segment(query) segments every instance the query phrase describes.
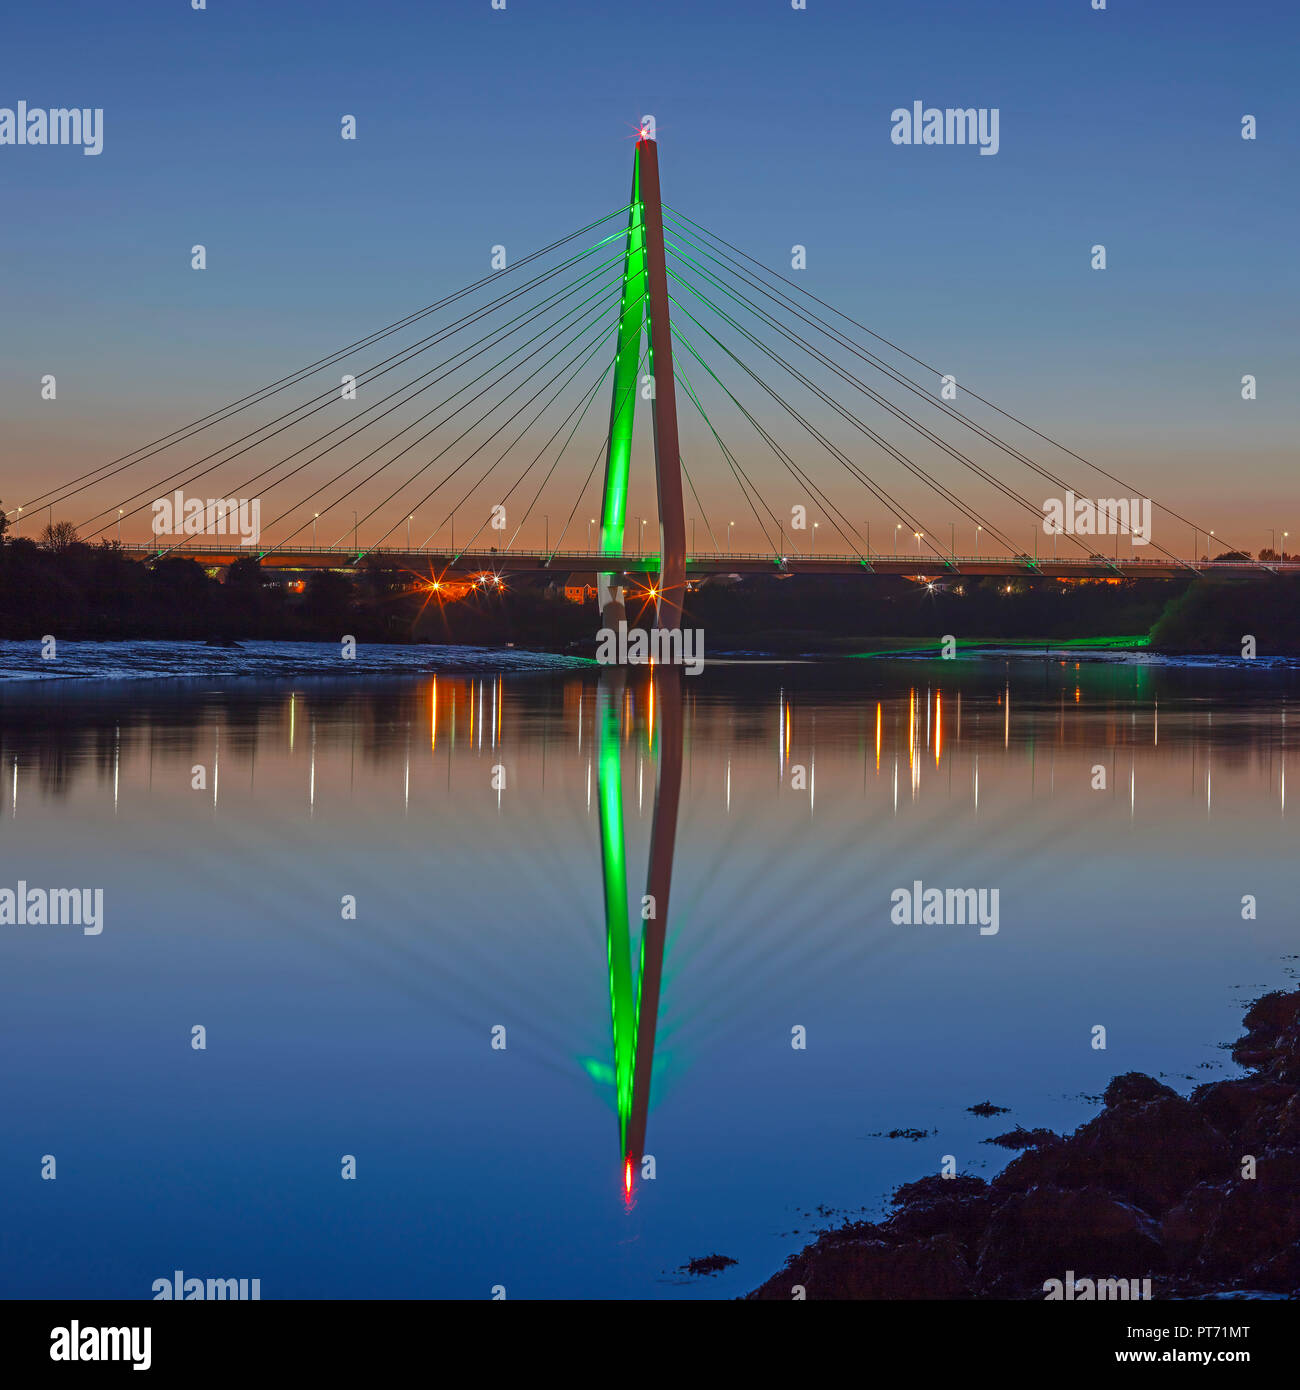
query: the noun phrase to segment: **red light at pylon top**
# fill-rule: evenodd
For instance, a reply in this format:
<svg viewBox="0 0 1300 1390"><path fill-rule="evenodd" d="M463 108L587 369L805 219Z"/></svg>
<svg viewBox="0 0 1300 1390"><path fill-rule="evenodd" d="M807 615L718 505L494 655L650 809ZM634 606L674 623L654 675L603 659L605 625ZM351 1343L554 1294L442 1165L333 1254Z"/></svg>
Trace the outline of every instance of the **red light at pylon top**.
<svg viewBox="0 0 1300 1390"><path fill-rule="evenodd" d="M630 1197L632 1188L632 1160L628 1158L625 1164L624 1180L625 1194Z"/></svg>

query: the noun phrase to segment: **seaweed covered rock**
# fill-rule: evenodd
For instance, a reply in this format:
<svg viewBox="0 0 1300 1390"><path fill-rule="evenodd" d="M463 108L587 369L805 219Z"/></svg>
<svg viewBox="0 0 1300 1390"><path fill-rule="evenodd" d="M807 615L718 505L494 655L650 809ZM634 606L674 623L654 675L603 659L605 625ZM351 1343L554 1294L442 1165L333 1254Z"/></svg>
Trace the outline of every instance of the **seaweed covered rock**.
<svg viewBox="0 0 1300 1390"><path fill-rule="evenodd" d="M971 1270L960 1244L949 1235L897 1244L883 1239L857 1239L849 1241L826 1241L825 1237L748 1297L757 1299L790 1301L798 1285L808 1299L901 1300L958 1299L972 1296Z"/></svg>
<svg viewBox="0 0 1300 1390"><path fill-rule="evenodd" d="M1043 1285L1073 1272L1086 1279L1151 1278L1158 1297L1211 1298L1300 1297L1300 996L1299 992L1263 995L1244 1015L1246 1034L1233 1048L1233 1057L1254 1074L1199 1086L1187 1100L1156 1079L1134 1071L1114 1077L1105 1090L1103 1111L1067 1136L1021 1129L1005 1137L1026 1149L990 1182L971 1175L923 1177L896 1190L889 1219L825 1232L750 1297L790 1299L797 1284L809 1298L1043 1298Z"/></svg>
<svg viewBox="0 0 1300 1390"><path fill-rule="evenodd" d="M1232 1157L1227 1141L1196 1106L1171 1092L1151 1100L1121 1099L1074 1132L1060 1145L1028 1151L1012 1162L994 1181L995 1188L1021 1192L1042 1184L1068 1189L1081 1189L1096 1186L1155 1213L1162 1212L1198 1181L1227 1177ZM1135 1088L1127 1087L1116 1093L1123 1096Z"/></svg>
<svg viewBox="0 0 1300 1390"><path fill-rule="evenodd" d="M1159 1227L1146 1211L1097 1187L1072 1190L1041 1186L1010 1196L994 1211L985 1230L977 1266L979 1283L992 1292L1005 1283L1011 1296L1029 1296L1049 1279L1061 1278L1067 1269L1103 1275L1147 1273L1163 1267L1164 1259Z"/></svg>
<svg viewBox="0 0 1300 1390"><path fill-rule="evenodd" d="M944 1233L953 1235L968 1253L981 1234L993 1205L993 1193L983 1178L959 1174L946 1179L935 1174L901 1186L891 1200L898 1209L885 1225L884 1230L894 1239L917 1239Z"/></svg>

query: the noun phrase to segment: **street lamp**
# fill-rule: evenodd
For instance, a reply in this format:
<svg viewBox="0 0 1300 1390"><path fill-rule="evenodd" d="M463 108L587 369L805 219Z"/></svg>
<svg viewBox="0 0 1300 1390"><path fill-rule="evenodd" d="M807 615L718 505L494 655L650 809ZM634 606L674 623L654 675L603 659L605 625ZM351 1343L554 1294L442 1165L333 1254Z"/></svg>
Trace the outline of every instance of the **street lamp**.
<svg viewBox="0 0 1300 1390"><path fill-rule="evenodd" d="M547 554L549 554L549 518L548 514L544 514L544 531L545 537L544 548Z"/></svg>
<svg viewBox="0 0 1300 1390"><path fill-rule="evenodd" d="M123 509L119 507L118 511L117 530L117 541L120 548L121 545L121 520L123 513Z"/></svg>
<svg viewBox="0 0 1300 1390"><path fill-rule="evenodd" d="M955 523L950 521L950 555L955 561Z"/></svg>
<svg viewBox="0 0 1300 1390"><path fill-rule="evenodd" d="M923 533L919 532L913 533L917 541L918 551L918 558L920 554L920 543L923 537Z"/></svg>
<svg viewBox="0 0 1300 1390"><path fill-rule="evenodd" d="M319 516L319 513L314 513L313 522L313 535L312 544L314 550L317 545L317 524Z"/></svg>
<svg viewBox="0 0 1300 1390"><path fill-rule="evenodd" d="M21 522L21 516L23 508L21 506L17 508L17 518L15 526L15 536L19 535L19 530Z"/></svg>
<svg viewBox="0 0 1300 1390"><path fill-rule="evenodd" d="M728 555L730 558L732 551L731 532L734 525L734 521L729 521L727 527L727 537Z"/></svg>
<svg viewBox="0 0 1300 1390"><path fill-rule="evenodd" d="M901 523L897 523L894 528L893 546L894 552L894 556L897 557L897 535L900 528L901 530Z"/></svg>
<svg viewBox="0 0 1300 1390"><path fill-rule="evenodd" d="M357 549L357 532L358 534L357 510L353 508L354 524L354 549Z"/></svg>
<svg viewBox="0 0 1300 1390"><path fill-rule="evenodd" d="M589 553L591 550L591 526L596 523L594 518L588 520L587 539L586 549Z"/></svg>
<svg viewBox="0 0 1300 1390"><path fill-rule="evenodd" d="M979 541L980 533L982 530L982 526L977 526L975 536L975 554L977 559L979 555Z"/></svg>
<svg viewBox="0 0 1300 1390"><path fill-rule="evenodd" d="M643 544L645 519L638 516L638 558L643 554Z"/></svg>
<svg viewBox="0 0 1300 1390"><path fill-rule="evenodd" d="M814 522L813 525L813 533L811 538L810 553L811 555L815 555L815 549L816 531L820 523Z"/></svg>
<svg viewBox="0 0 1300 1390"><path fill-rule="evenodd" d="M410 551L411 547L411 526L413 519L413 515L408 515L407 530L407 550Z"/></svg>

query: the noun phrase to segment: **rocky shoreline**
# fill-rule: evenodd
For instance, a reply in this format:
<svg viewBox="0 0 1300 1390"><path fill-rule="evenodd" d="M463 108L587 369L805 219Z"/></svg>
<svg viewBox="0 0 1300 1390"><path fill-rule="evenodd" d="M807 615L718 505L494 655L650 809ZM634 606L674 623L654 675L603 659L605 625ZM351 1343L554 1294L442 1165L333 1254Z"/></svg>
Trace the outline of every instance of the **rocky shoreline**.
<svg viewBox="0 0 1300 1390"><path fill-rule="evenodd" d="M1128 1297L1126 1290L1094 1291L1096 1280L1121 1281L1135 1291L1148 1279L1152 1298L1300 1297L1300 991L1267 993L1244 1016L1246 1031L1231 1053L1250 1075L1201 1085L1187 1099L1144 1073L1116 1076L1105 1090L1103 1111L1066 1137L1041 1130L1023 1131L1035 1141L992 1180L966 1175L925 1177L901 1186L892 1197L893 1213L880 1222L853 1222L824 1232L747 1298L791 1300L800 1285L809 1299L1018 1299Z"/></svg>

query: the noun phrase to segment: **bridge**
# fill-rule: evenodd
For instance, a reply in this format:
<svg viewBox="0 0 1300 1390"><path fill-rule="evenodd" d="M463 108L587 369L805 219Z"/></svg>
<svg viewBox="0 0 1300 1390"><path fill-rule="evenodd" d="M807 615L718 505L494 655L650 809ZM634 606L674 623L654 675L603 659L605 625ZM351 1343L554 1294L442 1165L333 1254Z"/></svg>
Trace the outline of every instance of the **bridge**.
<svg viewBox="0 0 1300 1390"><path fill-rule="evenodd" d="M435 585L445 576L594 574L601 627L625 617L627 592L654 603L659 627L678 628L692 581L728 574L898 576L935 583L963 578L1167 579L1201 574L1255 580L1300 569L1280 531L1258 557L1079 453L776 272L661 199L658 143L644 130L635 143L630 199L621 207L372 333L7 511L11 534L47 512L51 544L61 538L113 540L144 564L182 556L219 569L252 554L269 570L351 570L369 562L412 571L415 581ZM657 516L630 516L637 415L649 415ZM711 487L743 523L711 519L701 491ZM584 424L607 390L608 428ZM153 478L143 470L167 453L169 472ZM74 506L97 509L73 522L62 515ZM758 465L775 468L780 499ZM299 386L311 393L283 408Z"/></svg>
<svg viewBox="0 0 1300 1390"><path fill-rule="evenodd" d="M1175 557L1140 559L1096 556L1080 559L1016 555L866 554L780 555L775 553L737 552L720 554L682 554L684 579L730 574L860 575L866 573L930 580L969 577L1038 577L1063 580L1092 578L1167 579L1194 573L1239 578L1279 573L1300 573L1300 559L1272 562L1249 560L1196 561ZM410 572L419 578L502 577L508 574L566 574L605 571L621 577L637 577L657 590L664 566L660 555L584 550L407 549L383 547L361 550L348 547L252 547L185 545L166 548L132 542L120 549L145 563L168 557L189 558L211 568L226 568L239 559L257 558L265 569L298 571L354 569L366 561Z"/></svg>

